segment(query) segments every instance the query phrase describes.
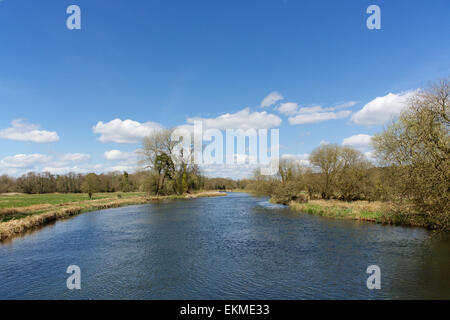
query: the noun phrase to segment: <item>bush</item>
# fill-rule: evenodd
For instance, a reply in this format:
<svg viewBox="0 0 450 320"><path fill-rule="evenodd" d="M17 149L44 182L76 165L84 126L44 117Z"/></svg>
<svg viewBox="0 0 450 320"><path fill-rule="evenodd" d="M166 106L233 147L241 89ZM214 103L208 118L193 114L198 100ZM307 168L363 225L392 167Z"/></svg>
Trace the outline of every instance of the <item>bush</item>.
<svg viewBox="0 0 450 320"><path fill-rule="evenodd" d="M282 204L287 205L292 201L298 201L299 199L303 199L304 195L301 195L301 189L297 181L289 181L284 183L279 183L274 190L271 200L274 203Z"/></svg>

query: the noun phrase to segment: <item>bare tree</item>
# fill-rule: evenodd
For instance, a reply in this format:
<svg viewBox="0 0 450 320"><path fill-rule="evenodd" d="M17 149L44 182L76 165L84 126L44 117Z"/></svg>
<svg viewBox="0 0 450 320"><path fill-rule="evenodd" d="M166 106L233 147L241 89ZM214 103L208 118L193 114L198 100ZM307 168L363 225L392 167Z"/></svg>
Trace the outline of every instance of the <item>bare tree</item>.
<svg viewBox="0 0 450 320"><path fill-rule="evenodd" d="M165 192L178 193L182 193L186 192L190 189L196 189L201 187L200 169L194 164L192 149L185 150L182 146L182 141L175 139L174 130L171 129L155 131L143 140L143 146L140 154L141 158L140 162L145 168L150 170L150 184L154 186L154 191L157 195L165 188Z"/></svg>
<svg viewBox="0 0 450 320"><path fill-rule="evenodd" d="M321 174L321 188L322 198L327 199L331 197L333 191L333 187L335 182L335 178L340 166L339 155L339 146L334 144L327 145L323 145L319 147L312 151L309 158L311 164L319 169Z"/></svg>

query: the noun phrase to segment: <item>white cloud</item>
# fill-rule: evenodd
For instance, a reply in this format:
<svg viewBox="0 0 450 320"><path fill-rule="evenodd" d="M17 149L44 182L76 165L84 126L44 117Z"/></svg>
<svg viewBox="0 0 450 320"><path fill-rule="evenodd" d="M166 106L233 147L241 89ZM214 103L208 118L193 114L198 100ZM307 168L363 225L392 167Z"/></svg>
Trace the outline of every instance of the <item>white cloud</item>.
<svg viewBox="0 0 450 320"><path fill-rule="evenodd" d="M67 154L59 155L53 160L45 164L47 167L45 168L39 167L35 167L34 170L39 172L40 171L48 171L53 173L53 171L45 169L48 167L51 168L60 168L72 166L75 164L85 163L90 161L91 157L90 155L79 153L69 153Z"/></svg>
<svg viewBox="0 0 450 320"><path fill-rule="evenodd" d="M334 107L324 108L322 106L318 105L307 107L301 107L296 103L291 102L280 104L276 109L281 113L291 117L287 119L291 125L311 123L316 123L335 119L339 119L347 117L351 114L351 110L347 110L339 111L335 112L335 110L351 107L357 103L352 101Z"/></svg>
<svg viewBox="0 0 450 320"><path fill-rule="evenodd" d="M309 154L283 154L280 159L284 159L293 161L298 164L304 166L308 166L310 165L309 158Z"/></svg>
<svg viewBox="0 0 450 320"><path fill-rule="evenodd" d="M368 152L364 152L364 155L366 159L370 161L375 163L376 162L376 158L374 152L372 151L366 151Z"/></svg>
<svg viewBox="0 0 450 320"><path fill-rule="evenodd" d="M104 142L113 142L125 144L128 143L137 143L141 141L144 137L149 135L155 130L161 129L164 127L158 123L152 122L148 122L142 123L131 120L127 120L115 119L111 121L106 123L101 121L96 124L93 128L94 133L101 134L99 141Z"/></svg>
<svg viewBox="0 0 450 320"><path fill-rule="evenodd" d="M103 169L110 172L115 171L123 171L132 172L136 171L139 167L138 162L138 152L141 150L139 149L132 152L126 152L118 150L112 150L104 152L104 156L108 161L112 161L116 162L114 165L106 167Z"/></svg>
<svg viewBox="0 0 450 320"><path fill-rule="evenodd" d="M65 154L54 156L39 154L22 154L6 157L0 160L0 173L11 175L21 175L31 171L38 172L46 172L46 171L57 174L72 172L85 173L96 168L96 166L86 162L90 161L90 156L85 154L77 153L68 153L70 154Z"/></svg>
<svg viewBox="0 0 450 320"><path fill-rule="evenodd" d="M201 170L205 173L206 176L211 177L219 177L237 179L249 178L253 173L254 169L260 168L260 164L251 164L247 163L245 164L204 164L200 166Z"/></svg>
<svg viewBox="0 0 450 320"><path fill-rule="evenodd" d="M137 167L138 166L132 165L123 165L119 164L119 165L107 167L104 170L104 172L113 172L117 171L122 172L126 171L129 173L136 171Z"/></svg>
<svg viewBox="0 0 450 320"><path fill-rule="evenodd" d="M385 96L376 98L368 103L359 111L355 113L352 117L352 121L358 124L365 125L380 125L384 124L398 116L401 112L407 105L408 100L416 94L418 90L396 94L390 93Z"/></svg>
<svg viewBox="0 0 450 320"><path fill-rule="evenodd" d="M36 172L49 172L52 174L60 175L69 173L71 172L84 174L93 172L96 173L100 173L105 171L103 165L101 164L81 164L83 165L69 166L61 166L63 167L55 166L51 166L51 165L44 167L39 171Z"/></svg>
<svg viewBox="0 0 450 320"><path fill-rule="evenodd" d="M359 103L355 101L350 101L338 105L333 107L324 108L320 105L316 105L308 107L299 107L298 103L291 102L283 103L278 106L276 110L285 115L292 116L303 114L318 113L329 113L337 110L349 108Z"/></svg>
<svg viewBox="0 0 450 320"><path fill-rule="evenodd" d="M323 122L324 121L340 119L348 117L352 112L347 110L336 112L310 112L310 110L307 110L308 112L301 113L293 117L290 117L288 120L291 125L292 125ZM319 107L314 107L317 109ZM307 108L302 108L305 109Z"/></svg>
<svg viewBox="0 0 450 320"><path fill-rule="evenodd" d="M31 124L26 122L22 119L17 119L11 122L11 126L12 127L0 130L0 138L17 141L33 142L38 143L47 143L59 141L59 137L57 133L44 130L39 130L39 125Z"/></svg>
<svg viewBox="0 0 450 320"><path fill-rule="evenodd" d="M359 135L354 135L343 140L342 145L347 146L349 146L358 149L367 149L371 148L371 146L372 136L365 134L357 134Z"/></svg>
<svg viewBox="0 0 450 320"><path fill-rule="evenodd" d="M281 95L281 94L276 91L275 91L273 92L272 92L261 101L260 107L264 108L267 107L274 105L277 102L285 98Z"/></svg>
<svg viewBox="0 0 450 320"><path fill-rule="evenodd" d="M359 103L358 101L348 101L350 102L345 102L338 105L332 108L334 110L344 109L352 107Z"/></svg>
<svg viewBox="0 0 450 320"><path fill-rule="evenodd" d="M315 105L317 106L305 107L303 107L298 110L297 114L301 114L316 113L330 111L332 110L324 109L319 105Z"/></svg>
<svg viewBox="0 0 450 320"><path fill-rule="evenodd" d="M110 166L103 164L91 164L88 163L69 166L71 165L65 166L52 166L52 164L45 167L41 168L41 170L32 170L38 172L49 172L53 174L59 175L66 174L71 172L84 174L91 173L95 173L99 174L104 173L118 171L123 172L121 171L134 172L138 167L134 165L124 165L120 164L112 166Z"/></svg>
<svg viewBox="0 0 450 320"><path fill-rule="evenodd" d="M133 152L123 152L119 151L119 153L108 153L113 159L109 159L120 161L116 164L112 165L107 165L99 163L90 163L91 159L90 155L79 153L72 153L52 156L40 154L20 154L0 159L0 174L5 174L13 176L19 176L28 172L49 172L57 175L72 172L84 174L93 172L99 174L103 172L124 171L133 172L138 168L136 154ZM125 155L129 155L133 157L125 160Z"/></svg>
<svg viewBox="0 0 450 320"><path fill-rule="evenodd" d="M19 154L14 156L10 156L0 160L0 168L15 168L30 169L35 167L36 165L43 164L50 162L53 158L50 156L39 154Z"/></svg>
<svg viewBox="0 0 450 320"><path fill-rule="evenodd" d="M209 164L205 163L200 165L201 169L207 177L222 177L226 178L239 179L248 178L253 175L254 170L266 167L268 166L260 163L256 163L258 159L250 155L244 154L233 154L234 158L234 163L213 164Z"/></svg>
<svg viewBox="0 0 450 320"><path fill-rule="evenodd" d="M139 149L132 152L125 152L118 150L113 150L107 151L104 153L104 157L109 161L115 161L117 162L116 166L112 168L112 171L132 171L136 169L138 165L138 154L140 150ZM120 167L125 168L127 168L123 170L121 169L119 170Z"/></svg>
<svg viewBox="0 0 450 320"><path fill-rule="evenodd" d="M60 156L60 161L65 162L80 162L89 161L91 158L91 156L87 154L77 153L70 153Z"/></svg>
<svg viewBox="0 0 450 320"><path fill-rule="evenodd" d="M297 103L289 102L285 103L283 103L278 106L277 109L279 112L285 115L293 115L297 113L298 111L298 107L299 107Z"/></svg>
<svg viewBox="0 0 450 320"><path fill-rule="evenodd" d="M245 109L233 114L228 113L215 118L188 118L187 122L192 125L196 121L202 121L204 130L212 128L221 130L230 129L241 129L245 130L255 128L253 129L258 129L271 128L280 126L282 120L278 116L265 112L251 112L249 108L245 108Z"/></svg>
<svg viewBox="0 0 450 320"><path fill-rule="evenodd" d="M135 158L134 157L136 156L134 152L125 152L118 150L109 150L111 151L107 151L104 153L104 157L108 160L117 161L121 161L129 159L131 157Z"/></svg>
<svg viewBox="0 0 450 320"><path fill-rule="evenodd" d="M363 153L367 160L374 162L376 161L374 153L372 144L371 144L373 136L365 134L358 134L344 139L342 143L342 145L347 146L349 146L358 150Z"/></svg>

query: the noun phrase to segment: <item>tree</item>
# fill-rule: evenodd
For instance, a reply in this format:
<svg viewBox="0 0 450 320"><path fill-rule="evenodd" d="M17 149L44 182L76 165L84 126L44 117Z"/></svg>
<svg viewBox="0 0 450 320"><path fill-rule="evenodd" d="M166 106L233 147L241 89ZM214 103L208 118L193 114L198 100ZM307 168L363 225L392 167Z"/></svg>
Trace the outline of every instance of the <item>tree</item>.
<svg viewBox="0 0 450 320"><path fill-rule="evenodd" d="M151 134L143 139L143 147L140 153L142 159L140 162L148 169L154 169L157 156L163 153L171 157L172 157L174 149L178 142L179 141L173 141L171 137L173 130L167 129L163 130L156 130Z"/></svg>
<svg viewBox="0 0 450 320"><path fill-rule="evenodd" d="M155 169L158 174L159 178L163 180L158 182L157 190L156 194L159 194L159 192L163 187L164 189L164 183L166 178L171 179L173 178L175 170L175 167L173 162L171 158L164 152L156 156L155 163Z"/></svg>
<svg viewBox="0 0 450 320"><path fill-rule="evenodd" d="M16 183L16 179L7 176L7 175L4 175L0 176L0 194L3 193L16 192L17 190Z"/></svg>
<svg viewBox="0 0 450 320"><path fill-rule="evenodd" d="M310 163L314 166L318 168L321 174L320 185L322 198L326 199L330 198L333 192L333 187L335 182L335 178L337 173L339 169L340 162L339 161L339 146L334 144L330 144L328 145L323 145L319 147L312 151L309 158Z"/></svg>
<svg viewBox="0 0 450 320"><path fill-rule="evenodd" d="M325 145L317 148L310 154L310 162L319 171L315 173L307 172L305 177L309 195L313 197L315 193L319 192L324 199L328 199L334 196L342 200L351 201L362 199L369 199L369 195L374 195L369 185L370 183L370 172L371 164L360 151L347 146L329 145Z"/></svg>
<svg viewBox="0 0 450 320"><path fill-rule="evenodd" d="M143 139L143 147L140 153L142 158L141 162L145 167L146 169L150 169L150 172L148 181L151 185L149 189L155 190L156 195L160 193L161 189L164 189L164 185L166 178L173 179L174 164L171 158L175 147L178 141L173 141L171 137L173 130L156 130L151 134Z"/></svg>
<svg viewBox="0 0 450 320"><path fill-rule="evenodd" d="M93 192L94 193L99 192L100 186L100 181L98 176L94 173L89 173L91 174L86 175L82 184L83 193L84 192L88 194L90 199L92 199Z"/></svg>
<svg viewBox="0 0 450 320"><path fill-rule="evenodd" d="M279 171L278 173L283 183L292 180L294 175L294 168L295 166L293 161L286 159L280 159L279 162Z"/></svg>
<svg viewBox="0 0 450 320"><path fill-rule="evenodd" d="M389 169L391 176L390 182L397 201L407 200L415 205L415 210L424 216L430 228L448 229L450 225L450 142L449 131L450 127L449 94L449 84L447 79L439 84L419 93L409 101L407 108L402 112L397 121L388 126L384 131L373 138L373 142L378 160Z"/></svg>
<svg viewBox="0 0 450 320"><path fill-rule="evenodd" d="M314 199L319 197L317 196L321 194L321 189L322 189L320 173L313 172L312 168L307 168L303 176L306 187L305 187L307 192L310 199Z"/></svg>
<svg viewBox="0 0 450 320"><path fill-rule="evenodd" d="M369 183L369 169L371 166L370 162L366 160L363 154L359 151L349 147L339 147L339 169L336 176L336 188L339 193L340 199L347 201L359 200L362 198L367 198L366 191L367 193L367 186Z"/></svg>
<svg viewBox="0 0 450 320"><path fill-rule="evenodd" d="M168 193L183 193L189 190L202 188L202 177L198 166L194 164L192 150L185 150L179 147L181 142L172 138L173 130L157 130L150 135L144 138L140 162L148 171L148 183L150 184L148 190L153 191L157 194L161 192Z"/></svg>
<svg viewBox="0 0 450 320"><path fill-rule="evenodd" d="M188 179L187 175L186 170L184 170L182 175L181 184L181 192L182 194L187 192L188 190Z"/></svg>
<svg viewBox="0 0 450 320"><path fill-rule="evenodd" d="M120 187L121 191L126 192L130 192L131 190L131 183L130 181L128 172L124 171L123 174L122 179L120 185Z"/></svg>

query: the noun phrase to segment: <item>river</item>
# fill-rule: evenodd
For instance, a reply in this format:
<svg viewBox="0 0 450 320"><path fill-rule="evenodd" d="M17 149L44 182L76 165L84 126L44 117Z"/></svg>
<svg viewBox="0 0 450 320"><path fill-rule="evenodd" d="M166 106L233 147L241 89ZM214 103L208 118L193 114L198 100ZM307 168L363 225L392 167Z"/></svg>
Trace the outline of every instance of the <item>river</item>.
<svg viewBox="0 0 450 320"><path fill-rule="evenodd" d="M306 214L296 213L285 207L269 204L266 198L258 198L242 193L231 193L225 197L192 199L118 208L83 214L54 224L0 245L0 299L450 299L450 238L448 234L435 236L423 229L388 226L352 221L334 220ZM66 272L68 265L78 265L81 271L81 290L67 290L66 281L69 276ZM370 275L365 272L369 265L378 265L381 271L381 289L369 290L365 283Z"/></svg>

